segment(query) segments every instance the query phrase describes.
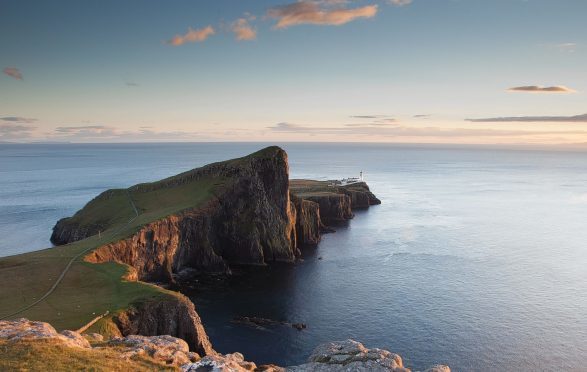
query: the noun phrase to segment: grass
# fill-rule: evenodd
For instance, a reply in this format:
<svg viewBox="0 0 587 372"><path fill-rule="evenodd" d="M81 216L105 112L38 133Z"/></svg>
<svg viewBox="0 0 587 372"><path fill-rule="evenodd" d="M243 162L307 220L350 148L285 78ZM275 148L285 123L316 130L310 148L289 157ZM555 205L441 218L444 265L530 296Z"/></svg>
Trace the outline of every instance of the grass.
<svg viewBox="0 0 587 372"><path fill-rule="evenodd" d="M9 343L0 339L0 371L42 371L46 370L59 371L176 371L180 369L163 365L147 355L135 356L128 360L120 359L120 350L111 347L95 349L70 348L51 342L36 341L32 342L23 341L14 343Z"/></svg>
<svg viewBox="0 0 587 372"><path fill-rule="evenodd" d="M162 186L158 183L137 185L126 190L109 190L91 201L68 222L79 224L95 224L97 220L104 229L99 237L95 235L74 243L30 253L0 259L0 317L5 316L30 304L47 292L72 258L81 252L90 251L109 242L117 241L130 236L146 224L187 209L197 208L203 205L222 189L226 181L220 178L208 177L202 179ZM79 328L97 316L106 312L114 313L135 303L152 300L162 296L170 296L174 293L143 282L129 282L122 280L128 268L116 263L91 264L83 261L83 254L72 266L56 289L47 299L12 318L22 317L49 322L58 330ZM129 223L135 215L129 195L140 215ZM99 322L102 327L107 322Z"/></svg>

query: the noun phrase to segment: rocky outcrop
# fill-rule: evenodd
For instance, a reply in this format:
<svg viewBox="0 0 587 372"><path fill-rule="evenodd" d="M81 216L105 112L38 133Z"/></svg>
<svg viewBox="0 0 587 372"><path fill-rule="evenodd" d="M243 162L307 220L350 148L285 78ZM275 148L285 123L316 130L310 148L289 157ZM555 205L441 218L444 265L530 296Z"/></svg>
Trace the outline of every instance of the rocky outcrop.
<svg viewBox="0 0 587 372"><path fill-rule="evenodd" d="M184 340L167 335L149 337L132 335L125 337L117 337L105 343L100 339L95 340L96 336L85 337L77 332L67 330L59 333L49 324L44 322L30 321L25 318L11 321L0 321L0 339L9 341L2 347L9 347L13 344L24 342L33 343L37 342L74 349L72 353L67 354L74 358L77 350L83 351L81 357L90 363L85 367L91 370L104 370L101 365L91 365L92 351L112 348L118 358L128 360L146 356L163 366L179 367L200 360L200 356L196 352L191 352L188 345ZM43 355L34 355L30 353L21 356L21 358L43 358ZM0 357L0 370L5 370L3 365ZM88 342L87 338L92 339L94 343L93 345ZM51 370L52 365L46 365L47 369ZM26 360L22 360L23 365L27 365Z"/></svg>
<svg viewBox="0 0 587 372"><path fill-rule="evenodd" d="M349 371L368 372L411 372L408 368L404 367L402 358L397 354L381 349L368 349L362 344L353 340L326 343L318 346L310 356L307 363L283 368L273 365L257 366L253 363L244 361L242 354L238 353L206 357L195 363L190 363L182 366L182 371L220 371L243 372L247 371L302 372L345 372ZM450 372L450 367L442 365L437 365L424 372Z"/></svg>
<svg viewBox="0 0 587 372"><path fill-rule="evenodd" d="M114 322L123 336L136 335L152 336L163 335L169 335L183 339L190 347L193 350L201 355L215 354L201 321L192 302L186 297L178 293L177 295L166 299L158 299L142 303L125 310L113 317Z"/></svg>
<svg viewBox="0 0 587 372"><path fill-rule="evenodd" d="M57 332L54 327L48 323L36 321L31 321L24 318L14 320L4 320L0 321L0 338L12 342L39 340L60 344L67 347L84 348L89 348L90 344L86 339L76 332L66 330L60 333Z"/></svg>
<svg viewBox="0 0 587 372"><path fill-rule="evenodd" d="M298 245L303 246L315 246L320 242L322 233L327 229L323 223L321 217L319 204L313 201L300 198L294 195L290 195L296 210L296 236Z"/></svg>
<svg viewBox="0 0 587 372"><path fill-rule="evenodd" d="M87 261L96 263L110 261L124 263L135 268L139 279L150 281L172 281L174 275L185 270L195 269L199 272L229 272L229 265L234 264L262 265L273 261L293 261L300 253L296 243L296 210L290 199L287 154L279 147L271 147L243 158L205 166L156 183L136 185L128 190L133 195L168 189L171 194L174 187L202 179L214 179L223 185L215 190L215 195L202 206L185 210L143 225L138 231L127 238L107 244L94 250L86 257ZM67 243L84 238L93 231L91 227L68 223L63 219L54 227L54 242ZM117 190L105 192L89 204L93 205Z"/></svg>
<svg viewBox="0 0 587 372"><path fill-rule="evenodd" d="M167 365L181 366L201 359L197 353L191 352L188 345L184 340L167 335L146 337L146 336L131 335L126 337L118 337L109 341L107 345L125 348L125 352L121 353L121 358L129 359L139 355L146 355L162 362Z"/></svg>
<svg viewBox="0 0 587 372"><path fill-rule="evenodd" d="M352 209L351 199L347 194L331 193L319 193L321 194L303 196L303 198L318 204L319 206L320 216L323 222L328 225L336 225L340 223L353 218L354 216Z"/></svg>

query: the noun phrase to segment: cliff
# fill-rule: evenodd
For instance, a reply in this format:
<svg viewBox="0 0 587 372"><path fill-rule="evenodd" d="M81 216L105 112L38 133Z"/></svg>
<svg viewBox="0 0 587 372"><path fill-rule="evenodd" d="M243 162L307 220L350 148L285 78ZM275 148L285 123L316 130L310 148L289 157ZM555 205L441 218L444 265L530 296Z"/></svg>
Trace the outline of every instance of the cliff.
<svg viewBox="0 0 587 372"><path fill-rule="evenodd" d="M166 299L153 301L148 301L139 305L134 305L116 314L112 319L117 328L122 336L137 335L149 336L170 335L184 340L192 350L202 355L210 355L215 353L193 304L188 298L178 293L175 297L170 297Z"/></svg>
<svg viewBox="0 0 587 372"><path fill-rule="evenodd" d="M288 175L289 171L286 152L277 147L270 147L246 157L209 165L154 183L137 185L125 190L109 190L94 199L72 217L60 220L54 228L52 241L57 244L65 244L84 238L100 229L106 230L132 216L131 202L136 207L138 218L133 232L120 239L114 239L91 252L86 259L94 263L112 261L126 264L136 268L139 279L150 281L173 281L173 275L192 268L200 272L229 272L229 265L234 264L262 265L273 261L293 261L299 254L296 242L296 211L289 194ZM191 194L198 196L205 189L208 196L200 199L185 197ZM111 206L125 206L118 209Z"/></svg>

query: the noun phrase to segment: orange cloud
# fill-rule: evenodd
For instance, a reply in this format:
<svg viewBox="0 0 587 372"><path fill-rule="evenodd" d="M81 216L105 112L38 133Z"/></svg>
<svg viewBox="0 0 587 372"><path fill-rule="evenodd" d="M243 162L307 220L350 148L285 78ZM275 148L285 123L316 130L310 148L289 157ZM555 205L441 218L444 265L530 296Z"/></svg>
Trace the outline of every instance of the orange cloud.
<svg viewBox="0 0 587 372"><path fill-rule="evenodd" d="M267 15L271 18L277 19L276 29L284 29L296 25L304 24L327 25L342 25L359 18L371 18L375 16L378 10L378 5L370 5L357 8L348 9L343 7L329 8L322 8L319 3L311 1L300 1L298 2L273 8L268 11Z"/></svg>
<svg viewBox="0 0 587 372"><path fill-rule="evenodd" d="M510 88L506 91L513 92L517 92L538 93L575 93L576 91L567 87L563 86L552 86L548 87L536 86L522 86Z"/></svg>
<svg viewBox="0 0 587 372"><path fill-rule="evenodd" d="M256 39L257 33L255 29L251 26L246 18L240 18L232 24L231 30L235 35L237 40L241 41L245 41L252 40Z"/></svg>
<svg viewBox="0 0 587 372"><path fill-rule="evenodd" d="M167 43L174 46L179 46L189 42L191 43L196 42L200 42L204 41L209 37L215 34L215 30L211 25L201 29L195 29L189 28L187 33L183 35L176 35L171 39Z"/></svg>
<svg viewBox="0 0 587 372"><path fill-rule="evenodd" d="M22 74L21 73L18 68L10 67L5 67L3 71L4 74L18 80L22 80L23 78Z"/></svg>

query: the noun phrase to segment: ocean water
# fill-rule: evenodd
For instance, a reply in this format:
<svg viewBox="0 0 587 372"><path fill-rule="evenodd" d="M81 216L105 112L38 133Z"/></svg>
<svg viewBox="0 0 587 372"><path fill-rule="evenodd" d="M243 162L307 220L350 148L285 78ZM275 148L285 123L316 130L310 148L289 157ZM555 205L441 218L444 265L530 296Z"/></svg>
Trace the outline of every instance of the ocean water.
<svg viewBox="0 0 587 372"><path fill-rule="evenodd" d="M512 150L489 148L382 145L282 144L289 154L291 177L325 179L353 176L362 170L373 192L382 200L383 204L357 213L355 219L325 237L318 247L304 250L303 261L293 265L277 265L251 270L238 270L230 280L184 290L194 300L215 348L222 352L241 351L249 361L287 365L302 363L319 342L350 338L363 342L368 347L386 348L402 355L407 366L420 370L437 363L449 364L454 371L586 371L587 363L587 152ZM51 228L57 219L72 214L95 195L108 188L129 186L138 182L151 181L215 161L243 155L265 146L260 144L104 144L98 145L0 145L0 257L48 247ZM258 329L231 322L235 316L256 316L308 324L302 332L283 325Z"/></svg>

